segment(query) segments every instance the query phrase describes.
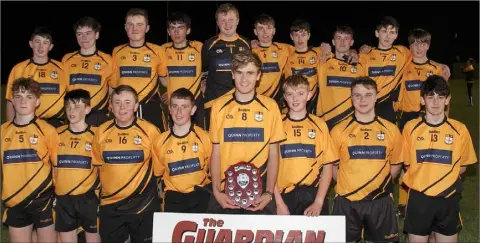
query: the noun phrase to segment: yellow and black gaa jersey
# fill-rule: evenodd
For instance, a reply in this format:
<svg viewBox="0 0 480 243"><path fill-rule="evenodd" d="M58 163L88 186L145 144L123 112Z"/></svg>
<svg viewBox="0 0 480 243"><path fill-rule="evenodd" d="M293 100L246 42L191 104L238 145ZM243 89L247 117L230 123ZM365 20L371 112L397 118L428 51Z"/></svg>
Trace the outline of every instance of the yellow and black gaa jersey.
<svg viewBox="0 0 480 243"><path fill-rule="evenodd" d="M463 187L459 172L461 167L476 163L477 159L469 131L463 123L447 117L441 124L435 125L428 124L423 116L408 122L405 126L403 133L405 140L405 165L409 166L403 178L403 183L412 189L423 193L429 196L440 197L448 197L463 190Z"/></svg>
<svg viewBox="0 0 480 243"><path fill-rule="evenodd" d="M278 188L281 193L287 193L293 190L298 186L318 186L321 173L321 169L324 165L338 162L338 155L325 122L321 119L311 114L307 114L306 117L300 120L294 120L287 113L283 118L283 127L287 137L286 141L280 143L280 150L279 169L277 183Z"/></svg>
<svg viewBox="0 0 480 243"><path fill-rule="evenodd" d="M171 190L183 193L190 193L198 186L202 187L211 182L208 176L209 167L212 150L212 145L207 132L196 126L192 126L189 132L183 136L177 136L171 130L161 134L159 138L155 141L153 149L158 164L155 168L155 176L162 176L165 184L164 192Z"/></svg>
<svg viewBox="0 0 480 243"><path fill-rule="evenodd" d="M161 67L159 72L159 76L168 78L167 90L169 99L174 91L180 88L185 88L191 91L196 98L201 94L200 87L200 83L202 75L202 67L201 52L203 44L197 41L188 41L186 47L179 49L175 48L172 42L163 44L159 53L161 58Z"/></svg>
<svg viewBox="0 0 480 243"><path fill-rule="evenodd" d="M84 194L90 191L94 191L97 187L99 182L97 168L92 165L92 147L95 128L88 126L84 132L74 132L69 129L68 125L65 125L56 129L60 139L56 153L53 159L55 192L56 195L79 195Z"/></svg>
<svg viewBox="0 0 480 243"><path fill-rule="evenodd" d="M205 99L206 102L211 101L221 96L234 89L234 84L231 72L232 66L232 58L234 54L243 51L250 50L250 41L243 36L237 35L234 40L223 40L219 34L219 36L215 36L207 40L202 47L202 72L208 72L206 84ZM206 107L211 107L211 104L206 104Z"/></svg>
<svg viewBox="0 0 480 243"><path fill-rule="evenodd" d="M240 102L236 100L234 95L227 94L214 101L212 108L210 124L210 136L213 144L219 144L222 183L221 187L223 189L224 173L230 166L239 162L245 162L252 163L260 169L262 176L266 175L269 152L269 145L281 142L285 140L285 133L283 129L281 117L278 106L274 100L268 97L261 95L256 95L251 102Z"/></svg>
<svg viewBox="0 0 480 243"><path fill-rule="evenodd" d="M434 75L442 75L442 67L437 63L433 61L429 60L422 64L416 63L412 61L408 63L405 69L401 82L400 87L400 91L398 99L398 105L397 109L406 112L417 112L421 110L420 97L420 92L422 84L429 76Z"/></svg>
<svg viewBox="0 0 480 243"><path fill-rule="evenodd" d="M2 200L8 208L17 206L21 207L25 207L35 199L43 192L53 187L51 160L59 141L57 133L54 127L50 125L45 121L40 119L34 118L31 122L25 125L16 125L11 120L1 125L1 150L2 162L1 166L2 174Z"/></svg>
<svg viewBox="0 0 480 243"><path fill-rule="evenodd" d="M359 122L353 114L351 117L338 124L332 129L331 134L333 140L339 153L340 161L337 176L337 183L335 187L335 191L338 195L346 198L351 201L372 200L384 194L393 192L391 169L390 165L403 164L403 138L397 127L393 124L379 117L375 117L374 121L367 123Z"/></svg>
<svg viewBox="0 0 480 243"><path fill-rule="evenodd" d="M310 89L312 92L312 97L317 96L318 78L317 71L319 59L319 49L312 49L312 48L304 52L300 52L294 51L289 57L285 69L285 76L286 78L295 74L305 75L308 79Z"/></svg>
<svg viewBox="0 0 480 243"><path fill-rule="evenodd" d="M116 87L123 84L132 86L136 90L139 97L139 102L143 103L148 101L153 97L158 94L159 83L158 79L158 75L161 61L159 56L160 46L147 42L142 47L132 47L126 44L115 47L112 53L112 56L114 64L114 69L113 80L111 83L113 87Z"/></svg>
<svg viewBox="0 0 480 243"><path fill-rule="evenodd" d="M34 63L33 59L28 59L14 66L9 76L6 91L6 99L12 102L13 94L11 89L14 81L21 77L31 77L40 84L41 91L40 104L35 113L38 118L61 118L64 112L64 104L63 100L67 86L67 81L63 64L55 60L51 59L45 64L38 64Z"/></svg>
<svg viewBox="0 0 480 243"><path fill-rule="evenodd" d="M353 79L357 77L366 76L366 70L363 64L359 63L355 65L348 64L345 60L338 59L333 57L328 59L325 63L319 63L318 72L319 94L319 102L321 109L317 109L318 116L324 119L330 129L336 124L353 114L353 109L351 99L351 86Z"/></svg>
<svg viewBox="0 0 480 243"><path fill-rule="evenodd" d="M68 90L81 89L87 90L90 94L91 98L91 106L93 110L101 110L107 108L109 93L109 86L113 85L111 83L113 71L113 61L111 56L102 52L97 50L93 55L83 55L78 51L67 54L63 57L62 62L64 64L67 80Z"/></svg>
<svg viewBox="0 0 480 243"><path fill-rule="evenodd" d="M268 47L261 47L253 48L252 51L257 54L262 62L262 75L258 83L256 90L257 93L263 95L267 96L271 98L275 98L278 92L283 94L281 85L282 85L285 78L284 70L287 63L288 58L290 54L294 52L294 47L288 44L274 42Z"/></svg>
<svg viewBox="0 0 480 243"><path fill-rule="evenodd" d="M100 171L101 195L101 205L120 204L127 205L130 203L128 199L142 194L142 192L155 181L153 175L153 165L159 162L152 161L152 154L153 142L160 134L159 130L152 124L140 118L136 118L132 125L125 127L121 127L117 126L114 120L102 124L97 130L95 134L93 148L93 165L101 166ZM143 208L136 208L132 205L131 213L138 213Z"/></svg>

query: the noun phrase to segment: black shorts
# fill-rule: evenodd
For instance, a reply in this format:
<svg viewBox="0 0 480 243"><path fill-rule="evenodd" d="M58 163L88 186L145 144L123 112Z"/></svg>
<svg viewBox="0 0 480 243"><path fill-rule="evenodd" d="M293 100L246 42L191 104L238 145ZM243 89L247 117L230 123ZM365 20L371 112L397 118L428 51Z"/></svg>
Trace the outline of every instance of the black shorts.
<svg viewBox="0 0 480 243"><path fill-rule="evenodd" d="M400 119L398 125L400 132L402 132L405 125L408 121L418 118L420 114L420 112L402 112L401 118Z"/></svg>
<svg viewBox="0 0 480 243"><path fill-rule="evenodd" d="M315 200L318 189L317 187L309 186L305 186L301 187L297 187L289 193L281 194L282 198L287 206L291 215L304 215L304 212ZM326 197L320 213L322 215L329 215L328 197Z"/></svg>
<svg viewBox="0 0 480 243"><path fill-rule="evenodd" d="M92 110L86 117L86 123L92 126L97 127L104 123L105 122L111 119L109 116L109 114L108 109L105 109L101 110Z"/></svg>
<svg viewBox="0 0 480 243"><path fill-rule="evenodd" d="M435 232L444 235L449 236L457 234L462 228L460 213L460 194L454 194L448 198L434 197L428 196L420 192L413 190L409 190L406 212L406 215L404 223L404 231L411 234L422 236L430 235L431 232Z"/></svg>
<svg viewBox="0 0 480 243"><path fill-rule="evenodd" d="M399 240L398 233L398 225L395 211L393 198L387 195L386 195L372 201L362 201L354 202L340 196L336 196L333 205L332 215L346 215L346 242L355 242L361 240L362 236L362 228L363 230L363 238L365 241L382 242L394 242Z"/></svg>
<svg viewBox="0 0 480 243"><path fill-rule="evenodd" d="M202 189L199 188L189 193L182 193L174 191L166 191L163 202L163 211L166 212L191 213L206 213L211 194L207 190L202 188Z"/></svg>
<svg viewBox="0 0 480 243"><path fill-rule="evenodd" d="M99 200L94 191L92 191L82 195L72 195L58 196L56 197L55 214L55 230L59 232L69 232L75 230L80 226L88 233L97 233L97 218L98 214Z"/></svg>
<svg viewBox="0 0 480 243"><path fill-rule="evenodd" d="M393 101L389 98L388 97L385 101L377 103L375 107L375 114L384 119L389 121L394 124L396 124L396 114L394 110L393 103Z"/></svg>
<svg viewBox="0 0 480 243"><path fill-rule="evenodd" d="M3 217L3 223L8 226L18 228L25 227L33 224L33 228L41 228L49 226L54 224L53 217L53 202L54 200L53 189L45 192L39 197L35 199L27 206L22 205L18 205L15 207L5 209Z"/></svg>
<svg viewBox="0 0 480 243"><path fill-rule="evenodd" d="M140 103L139 107L137 111L137 116L146 120L159 128L161 132L165 132L168 128L168 119L163 111L162 106L160 99L161 98L157 98L153 97L148 103Z"/></svg>

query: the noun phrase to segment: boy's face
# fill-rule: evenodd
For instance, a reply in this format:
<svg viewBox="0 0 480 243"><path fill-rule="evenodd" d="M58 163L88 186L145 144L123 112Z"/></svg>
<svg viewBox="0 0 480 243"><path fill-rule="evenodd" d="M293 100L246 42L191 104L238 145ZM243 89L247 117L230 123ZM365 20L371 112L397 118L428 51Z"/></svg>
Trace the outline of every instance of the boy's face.
<svg viewBox="0 0 480 243"><path fill-rule="evenodd" d="M111 102L112 112L114 115L115 119L119 122L124 123L128 122L133 121L135 116L135 112L137 111L139 104L139 103L135 101L135 97L133 93L126 91L124 91L119 94L112 93L112 100Z"/></svg>
<svg viewBox="0 0 480 243"><path fill-rule="evenodd" d="M175 44L180 44L184 43L188 34L190 34L191 29L186 27L187 26L183 23L176 23L174 24L169 24L167 32L170 37Z"/></svg>
<svg viewBox="0 0 480 243"><path fill-rule="evenodd" d="M83 49L89 49L95 46L96 45L96 41L99 37L99 33L92 30L92 28L84 26L85 27L81 27L76 30L76 38L78 43L82 50Z"/></svg>
<svg viewBox="0 0 480 243"><path fill-rule="evenodd" d="M81 101L75 101L69 100L65 105L65 111L70 124L77 124L77 123L85 121L85 117L90 113L91 109L91 107L86 105L86 104Z"/></svg>
<svg viewBox="0 0 480 243"><path fill-rule="evenodd" d="M219 13L219 14L217 18L217 25L219 28L221 34L227 37L232 37L235 35L237 27L239 22L239 18L236 15L234 11L229 11L225 14Z"/></svg>
<svg viewBox="0 0 480 243"><path fill-rule="evenodd" d="M410 45L410 50L414 58L422 58L426 57L427 53L427 52L429 49L429 44L425 42L420 42L416 40L415 41L415 42Z"/></svg>
<svg viewBox="0 0 480 243"><path fill-rule="evenodd" d="M357 85L353 88L351 93L352 101L355 111L360 113L361 114L367 114L371 112L375 107L376 97L376 92L374 88L369 86L365 87L364 85L360 84L358 85Z"/></svg>
<svg viewBox="0 0 480 243"><path fill-rule="evenodd" d="M33 40L29 41L29 44L33 51L33 55L36 57L41 58L49 57L48 56L49 51L51 51L53 47L53 45L50 40L41 36L38 35L34 37Z"/></svg>
<svg viewBox="0 0 480 243"><path fill-rule="evenodd" d="M351 35L346 33L336 32L332 41L332 43L335 47L335 51L339 52L340 53L347 53L353 45L354 43L354 41Z"/></svg>
<svg viewBox="0 0 480 243"><path fill-rule="evenodd" d="M140 41L145 39L145 35L149 30L150 26L146 24L146 20L144 16L140 15L135 15L133 16L128 16L126 20L125 27L129 40L134 41Z"/></svg>
<svg viewBox="0 0 480 243"><path fill-rule="evenodd" d="M175 125L180 126L187 124L191 119L191 116L193 116L196 110L196 107L191 100L187 99L175 98L171 98L170 101L169 108L170 114Z"/></svg>
<svg viewBox="0 0 480 243"><path fill-rule="evenodd" d="M425 106L426 113L428 113L432 115L440 115L445 112L445 107L449 104L451 97L452 96L449 96L439 95L435 93L432 95L424 95L421 99L421 104Z"/></svg>
<svg viewBox="0 0 480 243"><path fill-rule="evenodd" d="M256 82L260 79L261 73L259 69L253 63L249 63L243 67L239 67L236 71L232 71L232 76L234 80L235 84L236 91L238 91L242 94L249 94L253 92L255 92Z"/></svg>
<svg viewBox="0 0 480 243"><path fill-rule="evenodd" d="M22 88L20 88L20 89L14 92L13 99L13 103L12 103L15 110L16 114L24 116L33 114L35 113L35 109L40 105L40 99L38 98L33 94L26 90Z"/></svg>
<svg viewBox="0 0 480 243"><path fill-rule="evenodd" d="M254 32L258 39L261 43L271 43L276 30L274 26L271 24L263 24L257 23L255 26Z"/></svg>
<svg viewBox="0 0 480 243"><path fill-rule="evenodd" d="M309 86L303 85L302 85L295 87L287 86L285 90L284 91L284 98L286 101L290 110L295 112L299 112L305 110L306 112L306 107L307 103L311 98L312 95L309 89Z"/></svg>
<svg viewBox="0 0 480 243"><path fill-rule="evenodd" d="M296 48L304 48L308 47L308 41L310 37L310 33L305 30L300 30L290 34L290 36Z"/></svg>
<svg viewBox="0 0 480 243"><path fill-rule="evenodd" d="M379 47L384 48L389 48L392 46L398 35L398 30L397 28L390 25L386 27L388 28L383 27L382 26L380 30L376 30L375 33L376 36L379 40Z"/></svg>

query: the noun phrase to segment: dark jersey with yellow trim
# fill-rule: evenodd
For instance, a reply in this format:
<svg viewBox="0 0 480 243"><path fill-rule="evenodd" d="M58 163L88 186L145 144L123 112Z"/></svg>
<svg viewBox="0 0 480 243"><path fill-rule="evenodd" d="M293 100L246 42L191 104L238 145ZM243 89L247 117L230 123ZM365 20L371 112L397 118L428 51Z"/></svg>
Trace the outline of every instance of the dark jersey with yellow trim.
<svg viewBox="0 0 480 243"><path fill-rule="evenodd" d="M210 183L208 176L209 167L212 150L212 145L208 133L197 126L192 126L189 132L183 136L177 136L171 130L161 134L154 144L153 150L159 164L155 168L155 175L163 177L165 185L164 191L175 191L183 193L189 193L195 190L196 186L202 187Z"/></svg>
<svg viewBox="0 0 480 243"><path fill-rule="evenodd" d="M112 55L114 66L113 80L111 83L113 87L116 87L123 84L132 86L136 90L139 97L139 102L144 103L149 101L150 99L158 94L159 83L158 76L161 61L159 56L160 46L147 42L142 47L132 47L128 44L121 45L114 48Z"/></svg>
<svg viewBox="0 0 480 243"><path fill-rule="evenodd" d="M250 50L250 40L238 34L235 39L230 41L223 40L220 35L212 37L205 42L202 48L202 69L204 72L208 72L206 84L205 98L205 102L213 100L221 96L234 89L234 84L231 72L232 66L232 58L234 54L246 50Z"/></svg>
<svg viewBox="0 0 480 243"><path fill-rule="evenodd" d="M83 55L78 51L66 54L62 59L62 63L64 64L67 81L67 90L82 89L86 90L90 93L91 99L91 104L92 110L99 110L106 109L108 104L109 88L111 85L113 70L113 61L111 56L103 52L97 50L93 55Z"/></svg>
<svg viewBox="0 0 480 243"><path fill-rule="evenodd" d="M36 116L40 118L61 118L64 112L64 105L63 98L65 94L67 86L67 82L63 64L55 60L51 59L45 64L38 64L34 63L33 59L28 59L14 66L9 76L6 91L6 99L13 102L13 94L11 89L14 81L21 77L31 77L40 84L41 94L40 99L40 103L35 112Z"/></svg>
<svg viewBox="0 0 480 243"><path fill-rule="evenodd" d="M403 178L403 183L412 189L423 193L429 196L440 197L448 197L456 193L462 193L463 187L459 172L461 167L476 163L477 159L469 131L464 124L456 120L447 117L443 122L437 125L428 124L423 116L407 122L403 131L403 135L405 139L405 165L409 166Z"/></svg>
<svg viewBox="0 0 480 243"><path fill-rule="evenodd" d="M393 124L384 119L377 117L371 123L363 123L358 121L353 114L351 117L338 124L332 129L331 134L333 140L338 150L340 159L335 189L335 193L352 201L369 200L373 200L384 194L393 193L393 189L392 178L390 170L392 165L403 164L403 138L398 128Z"/></svg>
<svg viewBox="0 0 480 243"><path fill-rule="evenodd" d="M255 95L251 101L247 102L240 102L235 99L235 95L229 94L221 97L213 102L210 124L210 136L213 144L219 144L221 171L222 184L221 188L223 188L224 173L229 166L243 161L253 164L259 168L263 176L266 176L267 165L270 149L270 144L280 143L285 140L285 133L283 129L279 107L273 99L262 95Z"/></svg>
<svg viewBox="0 0 480 243"><path fill-rule="evenodd" d="M334 145L327 126L323 119L319 118L311 114L307 114L302 120L294 120L287 113L283 118L283 127L287 137L286 141L280 143L280 150L279 169L277 181L278 190L282 193L287 193L293 190L298 186L318 186L322 167L327 164L338 162L338 155Z"/></svg>
<svg viewBox="0 0 480 243"><path fill-rule="evenodd" d="M34 118L31 122L25 125L17 125L10 121L5 123L1 126L2 186L2 202L9 208L17 206L20 207L25 207L35 199L43 192L53 188L51 160L58 143L59 139L55 128L43 120Z"/></svg>
<svg viewBox="0 0 480 243"><path fill-rule="evenodd" d="M90 191L94 191L97 187L99 182L97 168L92 165L92 147L95 128L88 126L84 132L74 132L69 129L68 125L57 128L60 141L53 160L52 161L54 168L54 173L55 195L81 195Z"/></svg>
<svg viewBox="0 0 480 243"><path fill-rule="evenodd" d="M282 85L285 78L284 70L287 63L288 58L290 54L294 52L294 47L288 44L282 43L274 42L268 47L262 47L260 46L252 49L252 52L256 53L259 57L262 62L262 75L257 86L256 91L259 94L267 96L274 99L278 93L283 93L281 85Z"/></svg>
<svg viewBox="0 0 480 243"><path fill-rule="evenodd" d="M197 41L188 41L186 47L178 49L174 47L173 42L163 44L160 51L161 63L159 74L160 77L167 77L168 79L167 90L169 99L174 91L180 88L185 88L191 91L196 98L201 94L200 87L200 83L202 75L202 67L201 52L203 44Z"/></svg>
<svg viewBox="0 0 480 243"><path fill-rule="evenodd" d="M434 75L442 75L442 68L439 63L429 60L422 64L416 63L412 61L408 63L405 69L401 82L399 95L398 100L398 109L405 112L418 112L421 110L420 97L420 92L422 84L429 76Z"/></svg>
<svg viewBox="0 0 480 243"><path fill-rule="evenodd" d="M152 124L140 118L136 118L130 127L121 127L117 126L114 120L105 123L98 127L94 137L93 152L93 165L101 166L100 171L101 195L101 206L112 205L116 205L128 207L131 213L138 213L150 203L146 202L154 198L145 198L138 208L136 204L130 204L130 199L137 198L141 198L143 192L149 187L156 185L153 173L154 167L158 162L152 160L152 154L153 142L160 134L159 130ZM133 200L138 203L139 200Z"/></svg>
<svg viewBox="0 0 480 243"><path fill-rule="evenodd" d="M366 76L366 68L360 61L358 64L352 65L343 60L334 57L329 59L324 63L319 63L318 71L319 93L319 99L320 109L317 109L317 115L324 119L330 129L336 124L353 114L353 109L351 99L351 86L353 79L357 77Z"/></svg>

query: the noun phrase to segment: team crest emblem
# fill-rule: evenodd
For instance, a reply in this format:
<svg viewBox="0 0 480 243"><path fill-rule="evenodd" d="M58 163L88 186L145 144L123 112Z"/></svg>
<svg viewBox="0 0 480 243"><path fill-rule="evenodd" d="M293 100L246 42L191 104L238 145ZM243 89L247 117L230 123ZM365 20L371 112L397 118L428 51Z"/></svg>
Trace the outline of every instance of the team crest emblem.
<svg viewBox="0 0 480 243"><path fill-rule="evenodd" d="M100 63L96 63L94 66L94 69L98 71L101 69L101 64Z"/></svg>
<svg viewBox="0 0 480 243"><path fill-rule="evenodd" d="M278 53L275 51L272 52L272 57L275 58L279 57L278 56Z"/></svg>
<svg viewBox="0 0 480 243"><path fill-rule="evenodd" d="M428 77L433 75L433 72L432 71L428 71L426 75Z"/></svg>
<svg viewBox="0 0 480 243"><path fill-rule="evenodd" d="M29 139L31 144L34 145L38 143L38 136L34 134L35 135L32 135Z"/></svg>
<svg viewBox="0 0 480 243"><path fill-rule="evenodd" d="M392 54L391 58L390 59L391 61L395 61L396 59L396 54Z"/></svg>
<svg viewBox="0 0 480 243"><path fill-rule="evenodd" d="M145 54L143 60L145 61L143 62L149 63L151 60L151 56L149 54Z"/></svg>
<svg viewBox="0 0 480 243"><path fill-rule="evenodd" d="M188 60L191 62L195 61L195 56L192 52L190 55L189 53Z"/></svg>
<svg viewBox="0 0 480 243"><path fill-rule="evenodd" d="M258 123L259 122L263 121L263 113L261 112L256 112L255 115L255 119Z"/></svg>
<svg viewBox="0 0 480 243"><path fill-rule="evenodd" d="M142 144L142 138L139 136L135 136L134 139L134 143L135 145L139 145Z"/></svg>
<svg viewBox="0 0 480 243"><path fill-rule="evenodd" d="M383 131L379 131L378 133L377 131L377 139L383 141L385 139L385 135Z"/></svg>
<svg viewBox="0 0 480 243"><path fill-rule="evenodd" d="M351 73L356 73L357 72L357 68L354 66L352 66L351 69Z"/></svg>
<svg viewBox="0 0 480 243"><path fill-rule="evenodd" d="M223 52L221 49L217 49L216 52L218 54L223 53Z"/></svg>
<svg viewBox="0 0 480 243"><path fill-rule="evenodd" d="M309 129L308 134L308 136L310 139L314 139L316 136L315 130L311 129Z"/></svg>
<svg viewBox="0 0 480 243"><path fill-rule="evenodd" d="M198 152L198 143L194 142L192 148L193 152L196 152L194 153Z"/></svg>
<svg viewBox="0 0 480 243"><path fill-rule="evenodd" d="M85 145L85 151L89 152L89 150L90 152L92 148L92 144L87 142Z"/></svg>
<svg viewBox="0 0 480 243"><path fill-rule="evenodd" d="M51 76L52 79L57 79L58 77L58 73L56 71L52 71L50 76Z"/></svg>
<svg viewBox="0 0 480 243"><path fill-rule="evenodd" d="M445 137L445 143L449 145L453 144L453 135L449 134L448 133Z"/></svg>
<svg viewBox="0 0 480 243"><path fill-rule="evenodd" d="M313 64L311 65L315 64L315 57L312 56L310 59L310 64Z"/></svg>

